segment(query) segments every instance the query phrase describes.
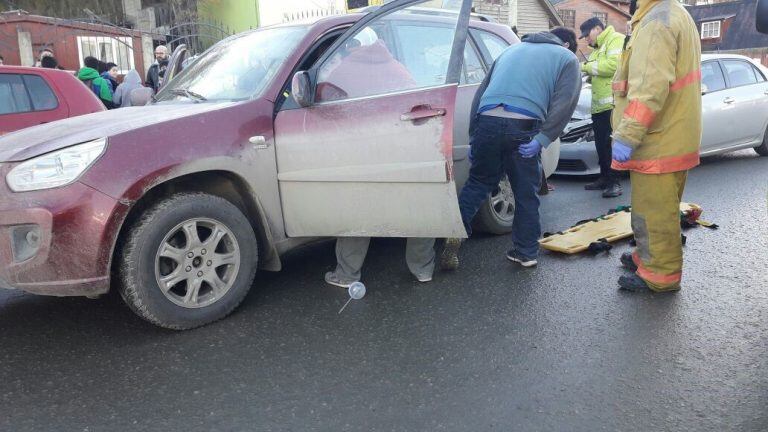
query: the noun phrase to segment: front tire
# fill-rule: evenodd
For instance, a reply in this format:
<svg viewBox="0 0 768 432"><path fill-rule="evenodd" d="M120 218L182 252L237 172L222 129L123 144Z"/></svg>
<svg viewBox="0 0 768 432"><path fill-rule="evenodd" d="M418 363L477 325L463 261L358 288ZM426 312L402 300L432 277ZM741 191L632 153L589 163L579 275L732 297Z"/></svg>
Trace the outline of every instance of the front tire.
<svg viewBox="0 0 768 432"><path fill-rule="evenodd" d="M223 198L203 193L179 193L158 202L149 208L131 228L120 255L119 279L121 295L126 303L136 314L155 325L176 330L191 329L222 319L233 311L243 300L251 287L257 267L258 249L255 234L247 218L236 206Z"/></svg>

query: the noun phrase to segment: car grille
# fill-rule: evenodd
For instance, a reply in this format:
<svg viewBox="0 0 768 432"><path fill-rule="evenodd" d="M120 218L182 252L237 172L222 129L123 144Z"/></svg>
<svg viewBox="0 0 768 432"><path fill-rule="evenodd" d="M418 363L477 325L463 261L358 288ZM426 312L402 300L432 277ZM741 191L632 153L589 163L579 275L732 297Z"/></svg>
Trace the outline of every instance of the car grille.
<svg viewBox="0 0 768 432"><path fill-rule="evenodd" d="M591 123L590 124L579 126L569 130L561 136L561 141L565 143L571 143L579 141L594 141L594 134Z"/></svg>
<svg viewBox="0 0 768 432"><path fill-rule="evenodd" d="M575 171L577 172L582 171L586 171L587 167L585 163L581 160L565 159L560 159L557 166L557 171Z"/></svg>

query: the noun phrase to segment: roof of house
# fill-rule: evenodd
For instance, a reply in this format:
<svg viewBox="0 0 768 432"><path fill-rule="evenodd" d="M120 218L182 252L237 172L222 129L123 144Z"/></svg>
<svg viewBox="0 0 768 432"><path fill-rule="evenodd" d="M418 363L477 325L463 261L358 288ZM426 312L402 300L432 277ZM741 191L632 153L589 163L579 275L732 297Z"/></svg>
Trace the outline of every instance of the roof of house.
<svg viewBox="0 0 768 432"><path fill-rule="evenodd" d="M768 35L764 35L757 32L755 24L756 20L756 0L740 0L731 2L708 5L686 7L700 29L702 22L717 21L732 18L733 20L729 28L723 35L722 42L717 45L720 50L733 50L749 48L759 48L768 47Z"/></svg>
<svg viewBox="0 0 768 432"><path fill-rule="evenodd" d="M627 18L631 18L631 14L630 14L612 3L624 3L624 0L614 0L610 1L602 0L591 0L596 2L601 3L605 6L612 9L618 13L622 14ZM548 0L555 6L569 0Z"/></svg>
<svg viewBox="0 0 768 432"><path fill-rule="evenodd" d="M42 24L64 29L84 31L101 34L108 34L116 36L120 36L141 37L142 33L136 30L110 25L99 22L90 22L78 20L64 19L30 14L23 10L12 10L14 11L0 12L0 26L5 24L14 26L25 22Z"/></svg>

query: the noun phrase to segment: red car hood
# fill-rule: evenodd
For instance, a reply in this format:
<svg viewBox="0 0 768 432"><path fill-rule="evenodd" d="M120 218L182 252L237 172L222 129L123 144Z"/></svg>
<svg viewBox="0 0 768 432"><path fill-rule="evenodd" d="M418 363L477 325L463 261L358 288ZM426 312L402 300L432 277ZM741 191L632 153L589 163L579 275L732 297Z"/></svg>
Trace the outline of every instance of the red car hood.
<svg viewBox="0 0 768 432"><path fill-rule="evenodd" d="M79 116L20 130L0 137L0 162L12 162L21 161L73 145L100 138L113 136L176 119L219 109L234 104L234 102L220 103L158 104L149 106L122 108ZM169 130L169 135L174 132Z"/></svg>

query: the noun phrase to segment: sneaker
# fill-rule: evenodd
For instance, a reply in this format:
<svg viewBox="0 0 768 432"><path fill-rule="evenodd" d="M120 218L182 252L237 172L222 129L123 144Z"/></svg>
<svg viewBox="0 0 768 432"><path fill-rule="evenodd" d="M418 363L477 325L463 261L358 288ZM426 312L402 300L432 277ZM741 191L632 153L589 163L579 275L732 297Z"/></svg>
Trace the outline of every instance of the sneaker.
<svg viewBox="0 0 768 432"><path fill-rule="evenodd" d="M602 193L602 198L613 198L621 196L623 192L623 188L618 182L614 182L605 188Z"/></svg>
<svg viewBox="0 0 768 432"><path fill-rule="evenodd" d="M620 256L620 261L623 267L628 270L634 272L636 272L638 268L633 259L633 256L631 252L625 252Z"/></svg>
<svg viewBox="0 0 768 432"><path fill-rule="evenodd" d="M327 272L325 275L325 282L332 285L347 289L351 286L352 283L357 282L357 280L348 280L340 278L336 272Z"/></svg>
<svg viewBox="0 0 768 432"><path fill-rule="evenodd" d="M419 283L427 283L432 281L433 280L433 276L431 275L414 275Z"/></svg>
<svg viewBox="0 0 768 432"><path fill-rule="evenodd" d="M584 187L585 190L603 190L608 186L608 182L606 178L605 177L601 177L596 180L596 181L586 184Z"/></svg>
<svg viewBox="0 0 768 432"><path fill-rule="evenodd" d="M446 238L440 261L440 268L447 271L456 270L459 265L458 252L462 243L462 239L456 238Z"/></svg>
<svg viewBox="0 0 768 432"><path fill-rule="evenodd" d="M528 258L523 256L514 250L508 251L506 256L508 260L518 263L522 266L527 268L536 266L538 261L534 258Z"/></svg>

